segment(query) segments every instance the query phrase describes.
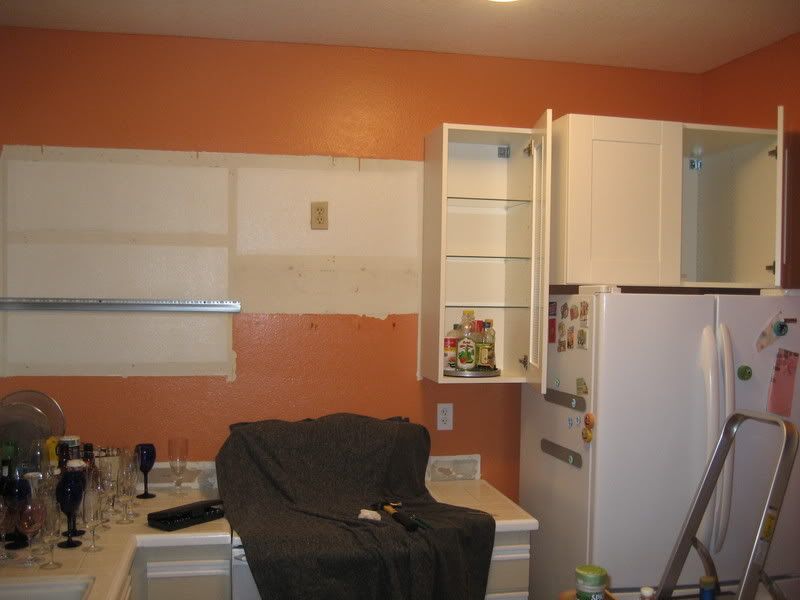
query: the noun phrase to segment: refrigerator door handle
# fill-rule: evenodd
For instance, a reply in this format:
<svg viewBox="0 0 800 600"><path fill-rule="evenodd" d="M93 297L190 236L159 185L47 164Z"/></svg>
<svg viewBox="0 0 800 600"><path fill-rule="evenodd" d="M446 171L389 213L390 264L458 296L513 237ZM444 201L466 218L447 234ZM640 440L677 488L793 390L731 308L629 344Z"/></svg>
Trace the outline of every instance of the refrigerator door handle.
<svg viewBox="0 0 800 600"><path fill-rule="evenodd" d="M722 487L717 499L719 506L715 517L714 552L718 553L723 547L730 518L730 511L732 499L733 468L735 447L731 447L729 454L726 459L722 479ZM723 420L726 421L735 410L735 389L734 372L731 337L729 329L723 322L718 325L718 341L722 363L722 367L725 410Z"/></svg>
<svg viewBox="0 0 800 600"><path fill-rule="evenodd" d="M719 394L720 377L719 372L719 360L715 335L713 327L709 325L703 328L701 340L701 364L704 382L706 402L706 453L705 460L707 461L714 451L719 429L719 411L720 407ZM712 533L714 526L715 510L710 510L698 530L697 537L707 547L711 546ZM708 506L715 506L716 498L712 497L709 502Z"/></svg>

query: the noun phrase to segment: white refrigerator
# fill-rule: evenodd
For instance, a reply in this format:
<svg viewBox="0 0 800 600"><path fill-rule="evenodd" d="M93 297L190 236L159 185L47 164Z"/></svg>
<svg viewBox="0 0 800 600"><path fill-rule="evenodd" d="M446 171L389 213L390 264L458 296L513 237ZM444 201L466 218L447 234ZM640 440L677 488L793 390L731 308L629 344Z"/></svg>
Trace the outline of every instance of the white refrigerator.
<svg viewBox="0 0 800 600"><path fill-rule="evenodd" d="M544 396L523 385L521 412L520 503L541 522L532 540L531 599L552 600L560 591L574 586L574 567L589 562L608 569L612 589L623 594L658 584L727 413L737 408L760 411L777 406L797 425L800 411L800 375L787 392L792 373L786 373L786 361L800 351L800 296L692 295L590 293L550 297L547 392ZM752 545L779 449L778 429L747 421L736 436L733 456L726 463L728 476L721 477L698 536L710 548L722 583L736 583L743 571ZM788 598L800 598L800 459L795 463L765 571L776 578ZM679 583L696 587L703 568L692 550ZM594 418L590 441L583 440L587 413ZM783 370L777 378L774 374L779 351Z"/></svg>

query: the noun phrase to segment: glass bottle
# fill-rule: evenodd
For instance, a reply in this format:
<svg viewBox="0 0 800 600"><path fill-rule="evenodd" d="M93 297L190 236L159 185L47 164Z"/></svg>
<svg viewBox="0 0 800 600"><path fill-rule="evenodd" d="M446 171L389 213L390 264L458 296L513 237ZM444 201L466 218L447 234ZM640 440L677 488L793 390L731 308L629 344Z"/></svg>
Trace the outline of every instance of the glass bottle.
<svg viewBox="0 0 800 600"><path fill-rule="evenodd" d="M491 319L487 319L478 323L482 323L480 338L476 340L477 346L477 360L478 368L484 370L492 370L496 368L494 345L494 332Z"/></svg>
<svg viewBox="0 0 800 600"><path fill-rule="evenodd" d="M476 364L476 345L472 335L475 328L474 310L464 310L462 317L462 331L463 337L458 341L457 348L457 368L463 370L471 370L475 368Z"/></svg>
<svg viewBox="0 0 800 600"><path fill-rule="evenodd" d="M443 363L445 368L454 369L456 368L456 364L457 348L458 342L462 336L461 329L461 324L457 323L453 325L453 329L447 333L444 339L444 350Z"/></svg>
<svg viewBox="0 0 800 600"><path fill-rule="evenodd" d="M484 322L484 340L488 347L488 356L486 362L489 369L496 369L496 361L495 344L496 332L493 327L493 319L486 319Z"/></svg>

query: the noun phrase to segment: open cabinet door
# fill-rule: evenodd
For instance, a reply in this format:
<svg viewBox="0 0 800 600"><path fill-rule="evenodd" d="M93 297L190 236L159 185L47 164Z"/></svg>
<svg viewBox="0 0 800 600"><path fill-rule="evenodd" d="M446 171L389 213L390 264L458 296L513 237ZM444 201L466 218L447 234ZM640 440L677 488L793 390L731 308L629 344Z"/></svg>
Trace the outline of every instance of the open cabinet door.
<svg viewBox="0 0 800 600"><path fill-rule="evenodd" d="M546 378L548 331L549 263L551 187L552 113L552 109L547 109L533 128L531 150L533 172L532 191L532 235L531 264L530 335L529 362L526 374L527 383L540 389L542 393L546 393Z"/></svg>
<svg viewBox="0 0 800 600"><path fill-rule="evenodd" d="M787 241L788 231L785 226L787 215L787 185L788 157L784 137L784 106L777 106L777 139L776 156L777 160L776 189L776 222L775 245L775 286L782 287L783 266L787 259Z"/></svg>

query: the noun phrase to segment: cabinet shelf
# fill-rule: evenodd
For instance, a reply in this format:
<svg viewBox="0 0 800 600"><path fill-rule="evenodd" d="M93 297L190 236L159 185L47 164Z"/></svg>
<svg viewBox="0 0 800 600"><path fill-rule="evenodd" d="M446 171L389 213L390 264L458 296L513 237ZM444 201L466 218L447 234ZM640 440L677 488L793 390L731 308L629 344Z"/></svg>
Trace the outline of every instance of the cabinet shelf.
<svg viewBox="0 0 800 600"><path fill-rule="evenodd" d="M477 309L530 309L529 305L506 304L494 303L482 303L478 304L472 303L447 303L443 306L446 308Z"/></svg>
<svg viewBox="0 0 800 600"><path fill-rule="evenodd" d="M487 255L483 255L475 254L471 255L457 254L447 254L445 258L449 259L484 260L505 261L509 260L518 261L530 261L532 257L520 256L509 256Z"/></svg>
<svg viewBox="0 0 800 600"><path fill-rule="evenodd" d="M531 200L521 199L493 198L481 197L447 196L448 207L473 208L503 208L508 209L517 206L531 204Z"/></svg>

